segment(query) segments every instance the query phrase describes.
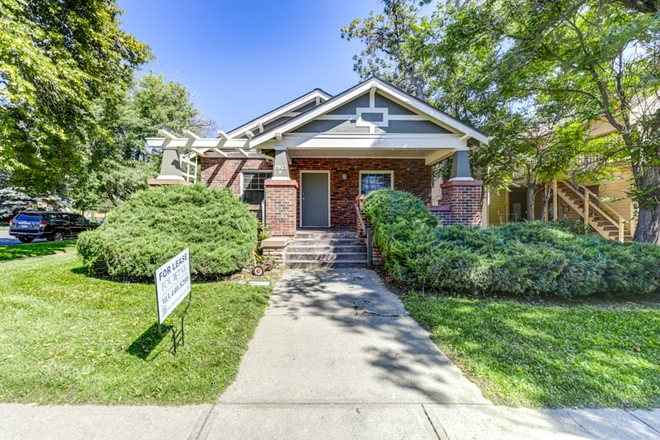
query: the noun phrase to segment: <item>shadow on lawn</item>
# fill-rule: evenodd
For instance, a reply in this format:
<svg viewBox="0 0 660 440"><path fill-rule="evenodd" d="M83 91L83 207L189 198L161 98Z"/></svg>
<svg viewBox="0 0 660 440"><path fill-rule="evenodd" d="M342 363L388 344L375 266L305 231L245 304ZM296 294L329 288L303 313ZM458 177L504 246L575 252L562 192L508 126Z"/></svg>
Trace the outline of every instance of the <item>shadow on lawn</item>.
<svg viewBox="0 0 660 440"><path fill-rule="evenodd" d="M51 242L42 242L26 244L16 244L0 246L0 261L4 261L23 258L43 256L48 256L63 253L75 251L75 240L65 240L67 241Z"/></svg>
<svg viewBox="0 0 660 440"><path fill-rule="evenodd" d="M161 325L162 331L160 334L158 328L158 324L156 322L150 327L137 339L128 347L127 352L132 355L136 356L145 361L153 351L162 341L166 337L171 337L168 333L173 327L170 325Z"/></svg>
<svg viewBox="0 0 660 440"><path fill-rule="evenodd" d="M519 398L526 405L555 408L577 407L642 408L656 406L659 393L657 360L659 352L654 342L658 335L654 308L614 306L608 307L574 306L535 306L504 300L483 300L460 298L431 298L419 296L406 299L410 312L423 326L431 331L433 340L449 347L461 359L461 363L494 377L505 377L505 404L520 405ZM637 384L647 384L642 390Z"/></svg>

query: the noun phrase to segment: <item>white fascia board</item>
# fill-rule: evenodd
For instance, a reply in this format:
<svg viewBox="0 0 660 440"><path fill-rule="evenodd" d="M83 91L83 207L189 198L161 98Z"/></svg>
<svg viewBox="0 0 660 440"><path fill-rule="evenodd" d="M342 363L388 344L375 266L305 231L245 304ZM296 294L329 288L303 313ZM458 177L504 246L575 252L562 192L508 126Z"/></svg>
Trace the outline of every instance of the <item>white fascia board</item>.
<svg viewBox="0 0 660 440"><path fill-rule="evenodd" d="M363 94L370 91L375 87L386 96L410 109L427 116L434 122L451 130L473 138L484 144L488 144L488 137L482 133L464 124L429 105L417 100L376 78L371 78L343 95L338 96L308 112L304 116L285 124L278 128L279 132L285 133L295 129L341 106ZM273 138L272 132L253 138L252 146L256 146Z"/></svg>
<svg viewBox="0 0 660 440"><path fill-rule="evenodd" d="M318 90L314 90L314 91L274 111L270 112L235 129L228 133L229 136L233 138L237 136L241 135L252 127L256 127L260 123L265 125L266 124L281 117L285 116L296 108L308 102L316 102L317 98L321 98L327 100L331 98L331 96Z"/></svg>
<svg viewBox="0 0 660 440"><path fill-rule="evenodd" d="M386 137L358 137L351 138L349 143L345 138L335 137L318 137L308 138L286 139L277 145L291 149L358 149L391 149L402 150L409 149L432 150L442 149L461 150L468 150L466 144L455 138L406 138L406 139Z"/></svg>

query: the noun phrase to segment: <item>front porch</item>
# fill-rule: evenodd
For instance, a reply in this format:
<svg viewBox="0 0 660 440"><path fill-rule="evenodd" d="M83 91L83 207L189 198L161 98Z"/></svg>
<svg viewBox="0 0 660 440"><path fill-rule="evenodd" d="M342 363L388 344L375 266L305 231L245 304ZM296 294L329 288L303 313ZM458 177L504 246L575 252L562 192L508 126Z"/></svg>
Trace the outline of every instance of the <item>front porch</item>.
<svg viewBox="0 0 660 440"><path fill-rule="evenodd" d="M453 161L451 180L442 184L441 208L435 208L445 224L462 224L479 227L481 216L481 183L471 177L468 151L488 141L485 135L377 78L373 78L333 97L317 89L227 133L220 131L217 138L202 138L187 131L187 137L176 137L163 131L164 138L148 139L148 146L165 149L163 172L156 181L186 180L181 173L177 176L184 154L201 158L201 181L212 188L227 188L247 203L261 219L275 242L285 246L299 229L316 228L357 229L356 197L384 188L410 192L431 208L432 178L432 165L448 159Z"/></svg>

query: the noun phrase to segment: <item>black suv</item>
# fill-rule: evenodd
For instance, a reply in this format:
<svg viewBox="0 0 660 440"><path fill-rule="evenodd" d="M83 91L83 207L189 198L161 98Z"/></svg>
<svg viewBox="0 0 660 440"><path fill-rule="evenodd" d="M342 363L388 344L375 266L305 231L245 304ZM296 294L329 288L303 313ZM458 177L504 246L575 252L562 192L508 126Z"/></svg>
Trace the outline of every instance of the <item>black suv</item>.
<svg viewBox="0 0 660 440"><path fill-rule="evenodd" d="M82 215L78 214L63 212L41 211L21 211L10 222L10 229L9 234L17 238L24 243L30 243L36 238L44 238L51 241L58 241L69 238L76 238L79 233L88 230L97 228L100 224L86 220Z"/></svg>

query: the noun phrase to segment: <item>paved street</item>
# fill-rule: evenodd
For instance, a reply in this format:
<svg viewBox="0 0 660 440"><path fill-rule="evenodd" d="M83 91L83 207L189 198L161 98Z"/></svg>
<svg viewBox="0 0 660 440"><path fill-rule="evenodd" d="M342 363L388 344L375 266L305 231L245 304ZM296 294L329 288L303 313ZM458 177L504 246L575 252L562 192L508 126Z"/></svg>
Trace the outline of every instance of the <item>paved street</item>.
<svg viewBox="0 0 660 440"><path fill-rule="evenodd" d="M17 239L11 236L7 230L0 230L0 246L17 244L21 244L21 242ZM48 240L42 239L41 239L34 240L35 243L40 242L44 242Z"/></svg>

